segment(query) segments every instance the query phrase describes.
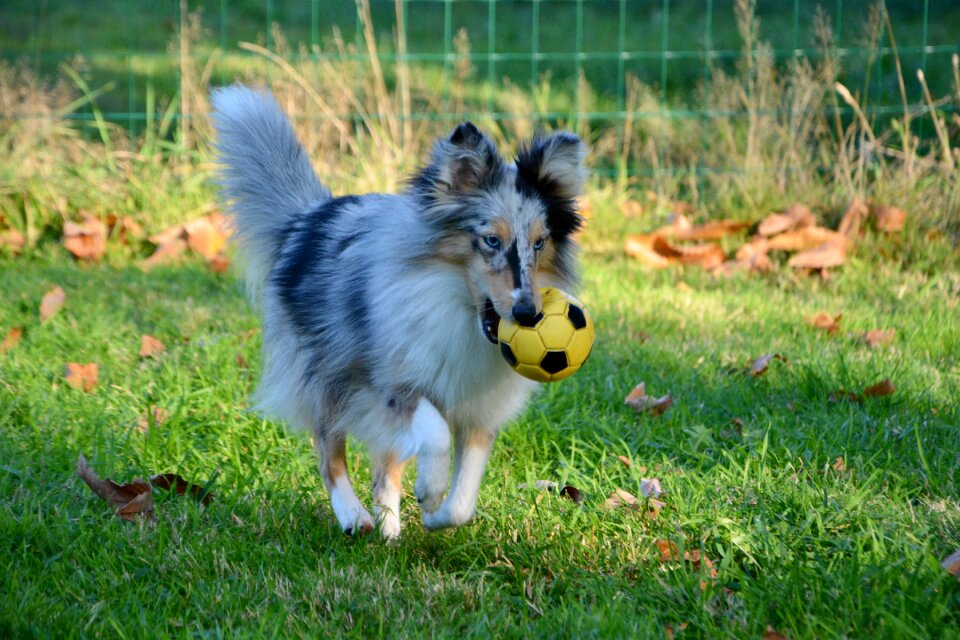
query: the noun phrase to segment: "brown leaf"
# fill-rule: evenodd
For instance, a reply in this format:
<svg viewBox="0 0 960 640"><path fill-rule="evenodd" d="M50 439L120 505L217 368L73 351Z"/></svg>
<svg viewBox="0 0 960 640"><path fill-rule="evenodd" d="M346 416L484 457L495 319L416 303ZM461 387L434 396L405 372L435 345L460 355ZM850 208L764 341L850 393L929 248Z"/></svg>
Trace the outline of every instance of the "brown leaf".
<svg viewBox="0 0 960 640"><path fill-rule="evenodd" d="M655 236L651 234L634 234L626 238L625 243L625 252L630 256L639 260L644 264L651 267L659 269L667 268L670 264L669 260L655 251L653 248L653 243Z"/></svg>
<svg viewBox="0 0 960 640"><path fill-rule="evenodd" d="M577 488L571 485L564 485L559 491L559 495L562 497L566 497L578 505L582 503L584 499L582 492Z"/></svg>
<svg viewBox="0 0 960 640"><path fill-rule="evenodd" d="M834 471L841 472L845 470L845 461L843 456L838 456L835 460L831 466Z"/></svg>
<svg viewBox="0 0 960 640"><path fill-rule="evenodd" d="M768 239L759 235L755 235L749 242L745 244L736 252L735 256L737 260L745 260L753 258L760 255L766 255L770 248Z"/></svg>
<svg viewBox="0 0 960 640"><path fill-rule="evenodd" d="M897 232L901 231L904 227L907 216L907 214L904 210L891 206L878 206L875 211L876 223L877 229L889 233Z"/></svg>
<svg viewBox="0 0 960 640"><path fill-rule="evenodd" d="M12 327L9 331L0 345L0 355L4 355L18 344L22 336L23 330L19 327Z"/></svg>
<svg viewBox="0 0 960 640"><path fill-rule="evenodd" d="M16 229L7 229L0 232L0 252L6 252L15 255L19 255L25 246L26 242L24 235Z"/></svg>
<svg viewBox="0 0 960 640"><path fill-rule="evenodd" d="M614 493L609 496L607 500L603 504L603 508L609 510L617 508L623 505L635 509L639 509L639 501L637 497L630 493L622 489L617 488Z"/></svg>
<svg viewBox="0 0 960 640"><path fill-rule="evenodd" d="M758 227L757 232L762 236L771 236L798 228L816 225L816 219L806 206L798 203L790 206L786 212L772 214L762 221Z"/></svg>
<svg viewBox="0 0 960 640"><path fill-rule="evenodd" d="M867 332L861 336L861 340L870 348L874 348L892 343L896 334L896 329L874 329Z"/></svg>
<svg viewBox="0 0 960 640"><path fill-rule="evenodd" d="M141 339L141 346L138 355L142 358L153 357L163 353L166 349L165 345L158 339L150 335L143 335Z"/></svg>
<svg viewBox="0 0 960 640"><path fill-rule="evenodd" d="M853 240L859 236L861 228L869 213L867 205L858 197L854 197L843 216L838 228L838 232L842 234L849 240Z"/></svg>
<svg viewBox="0 0 960 640"><path fill-rule="evenodd" d="M947 557L941 562L941 566L949 573L960 580L960 549Z"/></svg>
<svg viewBox="0 0 960 640"><path fill-rule="evenodd" d="M885 379L877 383L866 387L863 392L865 397L880 397L890 395L895 392L895 388L890 379Z"/></svg>
<svg viewBox="0 0 960 640"><path fill-rule="evenodd" d="M82 364L73 362L68 362L65 366L65 377L66 381L71 387L86 392L90 392L96 387L98 380L98 365L95 363Z"/></svg>
<svg viewBox="0 0 960 640"><path fill-rule="evenodd" d="M641 382L629 393L624 402L638 413L647 412L658 416L663 414L672 404L672 399L668 394L658 398L651 396L647 396L645 392L645 383Z"/></svg>
<svg viewBox="0 0 960 640"><path fill-rule="evenodd" d="M766 354L759 357L752 362L749 372L753 377L758 377L762 375L767 371L770 364L773 360L779 360L783 362L787 362L787 359L779 353L775 353L771 354Z"/></svg>
<svg viewBox="0 0 960 640"><path fill-rule="evenodd" d="M245 358L244 358L242 354L238 353L235 359L235 363L238 368L244 369L248 369L249 365Z"/></svg>
<svg viewBox="0 0 960 640"><path fill-rule="evenodd" d="M99 260L106 251L107 228L96 216L86 215L81 223L65 222L63 226L64 246L69 251L77 258L83 260Z"/></svg>
<svg viewBox="0 0 960 640"><path fill-rule="evenodd" d="M788 638L775 630L771 625L767 625L764 636L764 640L788 640Z"/></svg>
<svg viewBox="0 0 960 640"><path fill-rule="evenodd" d="M667 562L679 560L680 557L678 547L674 542L663 539L657 539L654 543L659 552L660 560L662 562Z"/></svg>
<svg viewBox="0 0 960 640"><path fill-rule="evenodd" d="M207 264L211 271L215 273L223 273L227 271L231 265L229 258L228 258L222 254L218 254L209 260Z"/></svg>
<svg viewBox="0 0 960 640"><path fill-rule="evenodd" d="M111 506L119 516L127 520L133 521L137 515L142 515L148 520L154 520L154 508L151 485L141 479L136 479L130 483L122 485L116 483L108 479L100 479L89 466L83 455L79 455L76 473L91 489L97 495Z"/></svg>
<svg viewBox="0 0 960 640"><path fill-rule="evenodd" d="M209 505L213 498L209 492L205 492L204 487L190 482L181 477L180 475L172 473L150 476L150 484L155 487L166 490L174 489L178 495L184 495L188 493L195 499L205 506Z"/></svg>
<svg viewBox="0 0 960 640"><path fill-rule="evenodd" d="M818 269L826 269L844 264L846 259L846 242L842 236L838 239L832 239L815 248L795 254L788 261L788 266L797 268Z"/></svg>
<svg viewBox="0 0 960 640"><path fill-rule="evenodd" d="M161 264L169 263L182 254L187 245L186 241L182 238L178 237L174 237L158 245L153 254L141 262L141 266L147 270Z"/></svg>
<svg viewBox="0 0 960 640"><path fill-rule="evenodd" d="M667 238L660 236L654 236L652 248L655 252L668 259L684 264L690 264L702 267L708 270L718 267L725 261L725 255L721 247L717 244L713 243L694 245L674 245Z"/></svg>
<svg viewBox="0 0 960 640"><path fill-rule="evenodd" d="M630 468L632 464L630 460L630 459L625 456L621 455L616 456L618 459L625 467Z"/></svg>
<svg viewBox="0 0 960 640"><path fill-rule="evenodd" d="M779 234L768 239L767 246L768 250L773 250L793 252L810 250L819 247L828 242L834 242L841 244L846 244L846 237L833 230L816 226L808 226L800 229Z"/></svg>
<svg viewBox="0 0 960 640"><path fill-rule="evenodd" d="M64 307L66 298L64 290L60 286L56 286L43 296L40 306L40 318L41 322L46 322Z"/></svg>
<svg viewBox="0 0 960 640"><path fill-rule="evenodd" d="M839 330L839 322L842 317L843 313L832 314L825 312L820 312L815 315L807 318L807 323L815 329L823 331L831 336Z"/></svg>
<svg viewBox="0 0 960 640"><path fill-rule="evenodd" d="M226 244L226 237L217 227L209 217L203 217L189 222L183 225L184 232L186 236L188 245L192 250L208 260L212 259L219 254Z"/></svg>
<svg viewBox="0 0 960 640"><path fill-rule="evenodd" d="M150 406L147 412L138 416L136 423L136 429L143 434L149 432L151 428L156 428L161 426L169 418L169 410L158 406Z"/></svg>

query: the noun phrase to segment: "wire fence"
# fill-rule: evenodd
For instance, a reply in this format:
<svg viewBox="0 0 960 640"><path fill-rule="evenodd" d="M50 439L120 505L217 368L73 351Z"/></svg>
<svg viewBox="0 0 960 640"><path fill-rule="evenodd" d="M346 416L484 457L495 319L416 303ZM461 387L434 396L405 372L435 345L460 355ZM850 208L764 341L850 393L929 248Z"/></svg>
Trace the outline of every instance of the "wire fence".
<svg viewBox="0 0 960 640"><path fill-rule="evenodd" d="M746 57L765 55L781 66L802 58L814 60L830 55L838 61L838 79L857 92L866 113L871 118L927 108L915 73L922 70L933 95L952 95L955 69L952 59L960 50L960 14L954 0L888 0L885 6L890 18L884 26L871 11L873 2L845 0L599 0L368 0L378 40L377 58L388 69L402 61L422 73L447 72L466 59L483 94L483 116L496 119L515 115L499 108L495 92L506 83L531 91L548 81L569 97L562 107L541 112L539 118L565 118L618 127L631 118L701 119L730 114L711 105L709 91L715 74L734 73ZM200 16L200 42L190 55L206 55L215 47L226 57L252 57L237 45L244 40L275 48L279 34L292 45L290 57L324 57L331 34L339 32L357 57L367 56L357 0L113 0L61 1L7 0L0 12L0 56L25 61L42 73L52 73L65 60L81 54L89 86L110 88L97 99L102 117L136 131L159 117L157 95L175 96L181 79L171 59L171 46L189 11ZM652 87L658 103L655 110L628 105L628 79L632 76ZM736 5L752 4L759 28L752 34L737 22ZM232 82L236 66L220 65L213 69L212 83ZM408 114L418 119L456 120L464 114L439 112ZM97 116L88 108L73 115L83 122ZM956 101L939 105L946 111L956 111ZM852 117L849 107L838 105L843 117ZM833 37L828 43L823 36L825 24ZM469 38L469 51L464 51L462 32ZM577 88L589 84L593 98Z"/></svg>

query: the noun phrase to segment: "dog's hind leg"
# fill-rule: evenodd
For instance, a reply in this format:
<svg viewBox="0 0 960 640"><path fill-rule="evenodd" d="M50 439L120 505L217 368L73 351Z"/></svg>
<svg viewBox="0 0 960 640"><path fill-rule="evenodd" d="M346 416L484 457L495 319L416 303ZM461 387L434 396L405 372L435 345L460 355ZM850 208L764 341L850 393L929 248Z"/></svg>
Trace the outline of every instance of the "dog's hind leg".
<svg viewBox="0 0 960 640"><path fill-rule="evenodd" d="M374 456L373 483L373 496L374 514L378 523L380 533L386 540L392 540L399 537L401 526L399 516L401 492L401 482L404 464L400 462L395 452L390 451L386 453Z"/></svg>
<svg viewBox="0 0 960 640"><path fill-rule="evenodd" d="M374 527L374 520L357 498L348 474L346 462L346 436L316 433L315 443L320 459L320 471L331 498L331 505L341 527L349 535L370 533Z"/></svg>
<svg viewBox="0 0 960 640"><path fill-rule="evenodd" d="M456 433L454 470L453 481L448 495L436 511L422 513L422 518L425 528L436 529L458 526L467 522L474 516L480 486L495 438L494 434L481 429L463 430L458 429Z"/></svg>

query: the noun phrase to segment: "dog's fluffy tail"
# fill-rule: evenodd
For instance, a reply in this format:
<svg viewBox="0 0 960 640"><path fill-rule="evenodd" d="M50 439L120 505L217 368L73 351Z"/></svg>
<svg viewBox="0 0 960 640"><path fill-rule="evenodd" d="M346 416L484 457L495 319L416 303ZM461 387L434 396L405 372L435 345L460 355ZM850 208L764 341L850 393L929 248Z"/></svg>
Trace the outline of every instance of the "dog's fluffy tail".
<svg viewBox="0 0 960 640"><path fill-rule="evenodd" d="M255 301L275 259L284 234L296 218L330 198L331 194L319 181L288 119L269 92L237 85L213 90L211 98L214 109L213 120L217 136L216 148L220 165L219 181L222 198L229 204L237 236L246 261L248 291Z"/></svg>

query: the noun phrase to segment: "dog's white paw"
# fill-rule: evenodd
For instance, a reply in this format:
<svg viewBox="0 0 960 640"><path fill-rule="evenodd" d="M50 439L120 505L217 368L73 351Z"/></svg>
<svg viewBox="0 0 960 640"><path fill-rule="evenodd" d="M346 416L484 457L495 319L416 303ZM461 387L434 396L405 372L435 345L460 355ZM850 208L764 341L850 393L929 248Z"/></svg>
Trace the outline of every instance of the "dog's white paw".
<svg viewBox="0 0 960 640"><path fill-rule="evenodd" d="M352 493L348 494L335 488L331 493L331 505L342 530L349 535L364 535L374 530L374 519Z"/></svg>
<svg viewBox="0 0 960 640"><path fill-rule="evenodd" d="M382 510L377 516L379 526L379 530L381 537L388 541L393 541L399 538L401 530L401 525L399 517L390 510Z"/></svg>
<svg viewBox="0 0 960 640"><path fill-rule="evenodd" d="M446 468L436 468L439 464L429 466L420 466L415 486L415 495L423 513L436 512L442 503L446 489L448 473Z"/></svg>

